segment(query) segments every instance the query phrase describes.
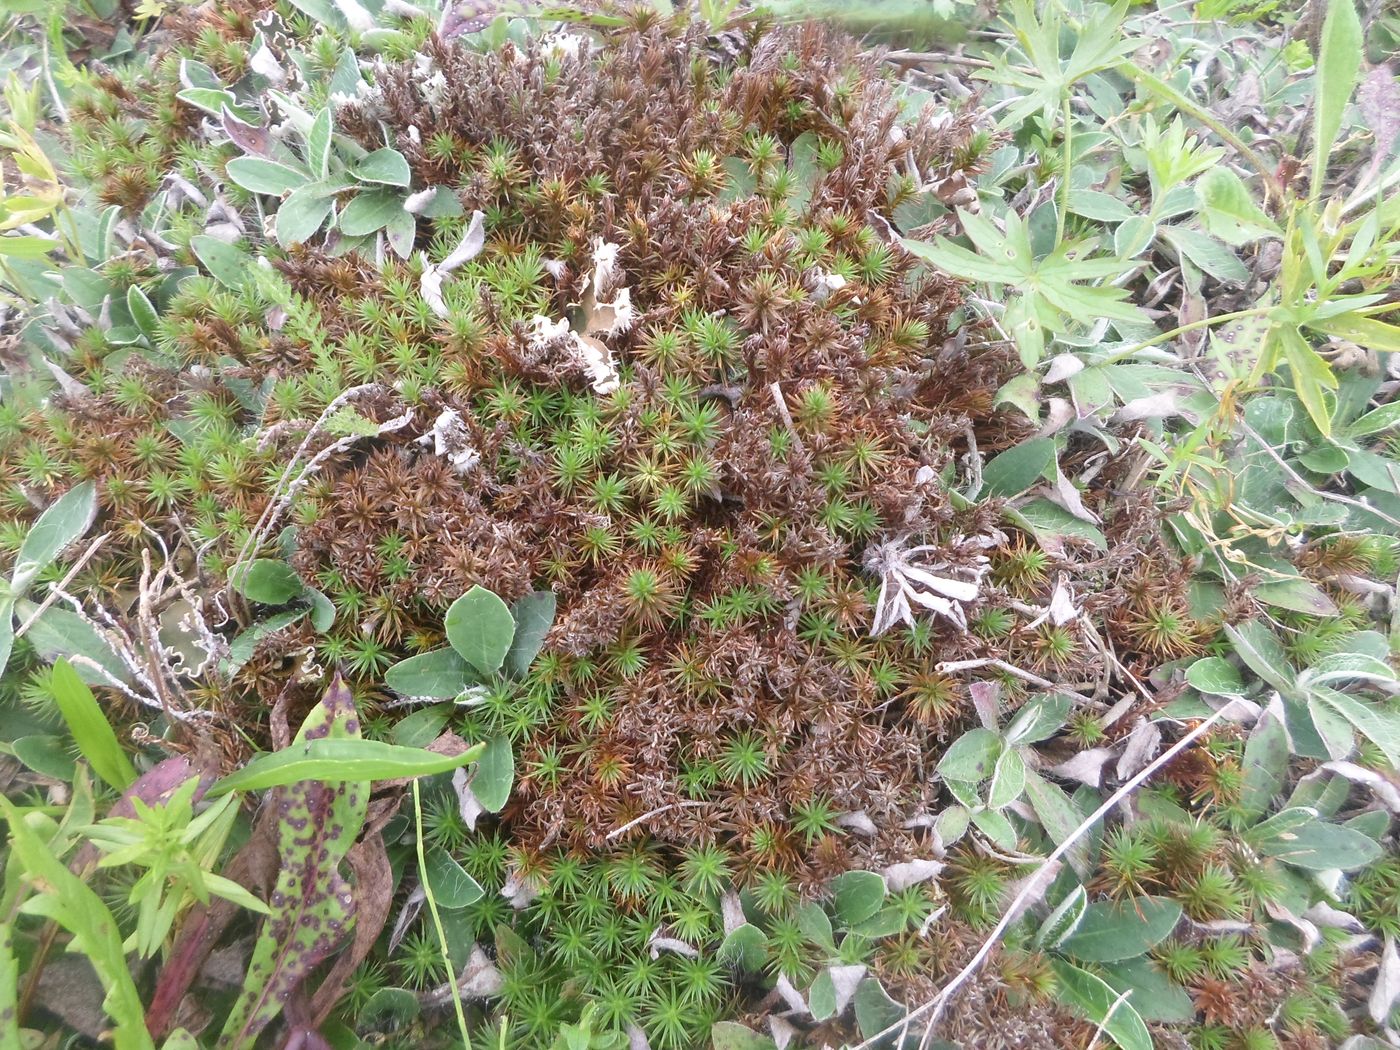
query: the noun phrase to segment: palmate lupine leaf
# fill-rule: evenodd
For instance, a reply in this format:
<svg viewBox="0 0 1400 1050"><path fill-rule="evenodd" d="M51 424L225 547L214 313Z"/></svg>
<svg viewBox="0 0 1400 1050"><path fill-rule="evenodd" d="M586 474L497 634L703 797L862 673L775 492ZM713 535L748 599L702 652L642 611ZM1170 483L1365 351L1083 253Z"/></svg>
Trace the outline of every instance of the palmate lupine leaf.
<svg viewBox="0 0 1400 1050"><path fill-rule="evenodd" d="M280 870L270 903L271 910L255 946L244 988L224 1027L219 1043L221 1050L244 1050L252 1046L260 1032L276 1018L289 996L314 967L330 955L349 932L356 911L350 883L340 874L340 866L365 821L370 783L303 781L273 790L268 800L276 812ZM318 706L309 714L291 746L294 750L316 739L347 740L360 738L358 717L348 685L337 675Z"/></svg>

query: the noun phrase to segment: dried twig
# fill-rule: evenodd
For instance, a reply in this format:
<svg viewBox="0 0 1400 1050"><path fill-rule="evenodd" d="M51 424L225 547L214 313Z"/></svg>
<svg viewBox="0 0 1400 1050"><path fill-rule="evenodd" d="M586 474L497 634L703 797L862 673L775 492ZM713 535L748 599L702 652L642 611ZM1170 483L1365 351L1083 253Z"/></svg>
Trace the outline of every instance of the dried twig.
<svg viewBox="0 0 1400 1050"><path fill-rule="evenodd" d="M82 569L106 540L110 537L110 533L104 533L93 540L75 562L55 588L51 587L49 592L35 610L14 632L14 638L22 637L53 603L58 600L60 590L65 589Z"/></svg>
<svg viewBox="0 0 1400 1050"><path fill-rule="evenodd" d="M610 832L605 836L605 840L610 841L620 836L629 830L655 817L677 808L695 808L708 804L702 800L682 800L655 809L632 820Z"/></svg>

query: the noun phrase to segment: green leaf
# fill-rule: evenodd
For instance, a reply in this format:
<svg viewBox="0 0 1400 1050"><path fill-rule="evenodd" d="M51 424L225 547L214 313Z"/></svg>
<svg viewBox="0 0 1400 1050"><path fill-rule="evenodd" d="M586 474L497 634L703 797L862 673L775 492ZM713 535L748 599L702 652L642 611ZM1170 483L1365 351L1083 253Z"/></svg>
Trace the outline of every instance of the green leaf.
<svg viewBox="0 0 1400 1050"><path fill-rule="evenodd" d="M96 489L93 482L85 482L72 488L43 511L26 535L15 558L10 589L15 596L23 595L37 575L49 567L63 550L86 532L94 520L97 508Z"/></svg>
<svg viewBox="0 0 1400 1050"><path fill-rule="evenodd" d="M514 770L512 742L507 736L496 736L488 741L477 762L476 771L470 782L472 794L484 810L494 813L499 812L506 803L512 786Z"/></svg>
<svg viewBox="0 0 1400 1050"><path fill-rule="evenodd" d="M506 671L514 677L522 678L528 673L533 662L543 645L545 637L555 618L556 612L556 598L552 591L535 591L518 600L510 609L515 626L515 632L505 660Z"/></svg>
<svg viewBox="0 0 1400 1050"><path fill-rule="evenodd" d="M305 173L287 165L261 157L247 156L235 158L227 162L226 171L232 181L246 190L279 197L308 185L311 181Z"/></svg>
<svg viewBox="0 0 1400 1050"><path fill-rule="evenodd" d="M740 157L731 156L725 159L722 165L726 176L725 183L717 198L720 203L729 203L753 196L757 187L757 183L749 164Z"/></svg>
<svg viewBox="0 0 1400 1050"><path fill-rule="evenodd" d="M191 238L190 245L196 256L206 269L217 281L233 291L244 291L248 277L247 267L252 264L250 257L239 249L214 237L201 234Z"/></svg>
<svg viewBox="0 0 1400 1050"><path fill-rule="evenodd" d="M252 657L260 641L297 622L308 614L309 610L305 608L292 608L275 614L262 621L256 623L236 636L229 644L229 653L224 665L227 674L232 675Z"/></svg>
<svg viewBox="0 0 1400 1050"><path fill-rule="evenodd" d="M1158 897L1139 897L1119 902L1102 902L1089 905L1074 932L1060 944L1060 949L1082 962L1112 962L1141 956L1171 934L1182 914L1182 907L1174 901Z"/></svg>
<svg viewBox="0 0 1400 1050"><path fill-rule="evenodd" d="M791 143L789 165L793 176L788 201L798 213L805 211L809 205L816 185L822 174L817 162L817 153L819 144L817 136L811 132L804 132Z"/></svg>
<svg viewBox="0 0 1400 1050"><path fill-rule="evenodd" d="M54 665L50 680L50 692L80 752L98 776L117 791L124 791L136 778L136 773L92 692L66 660L59 660Z"/></svg>
<svg viewBox="0 0 1400 1050"><path fill-rule="evenodd" d="M1124 259L1133 259L1149 246L1157 233L1157 225L1154 219L1145 215L1134 215L1119 225L1115 231L1114 240L1114 253Z"/></svg>
<svg viewBox="0 0 1400 1050"><path fill-rule="evenodd" d="M275 216L276 238L285 247L307 241L318 232L332 212L332 196L325 185L317 183L300 188L283 200Z"/></svg>
<svg viewBox="0 0 1400 1050"><path fill-rule="evenodd" d="M848 926L864 921L874 915L885 901L886 883L882 876L871 871L853 870L841 873L829 882L833 908L837 917Z"/></svg>
<svg viewBox="0 0 1400 1050"><path fill-rule="evenodd" d="M1334 143L1340 128L1344 112L1353 92L1365 50L1362 28L1353 0L1329 0L1318 49L1313 126L1313 175L1310 188L1312 199L1316 200L1321 194Z"/></svg>
<svg viewBox="0 0 1400 1050"><path fill-rule="evenodd" d="M1127 999L1120 1001L1120 995L1099 977L1063 959L1052 958L1051 964L1058 981L1060 998L1081 1010L1090 1022L1101 1026L1104 1032L1123 1050L1153 1050L1153 1042L1144 1022Z"/></svg>
<svg viewBox="0 0 1400 1050"><path fill-rule="evenodd" d="M1196 660L1186 671L1186 679L1189 685L1203 693L1220 696L1241 696L1244 691L1244 684L1237 668L1226 659L1219 657L1207 657Z"/></svg>
<svg viewBox="0 0 1400 1050"><path fill-rule="evenodd" d="M1219 280L1239 284L1249 280L1249 270L1232 251L1219 241L1201 232L1184 227L1168 226L1161 229L1164 235L1183 256L1207 274Z"/></svg>
<svg viewBox="0 0 1400 1050"><path fill-rule="evenodd" d="M18 986L20 978L19 964L14 949L14 929L11 921L3 920L0 924L0 1050L23 1050L18 1021Z"/></svg>
<svg viewBox="0 0 1400 1050"><path fill-rule="evenodd" d="M1144 1021L1164 1023L1189 1023L1195 1019L1195 1006L1188 992L1169 978L1155 963L1145 957L1099 967L1098 974L1118 993L1131 992L1130 1001Z"/></svg>
<svg viewBox="0 0 1400 1050"><path fill-rule="evenodd" d="M450 644L466 661L484 675L494 674L501 666L512 644L515 625L509 609L499 597L489 590L477 585L455 601L449 609L445 619L445 630Z"/></svg>
<svg viewBox="0 0 1400 1050"><path fill-rule="evenodd" d="M767 937L758 927L750 923L743 923L726 935L717 952L717 957L723 962L744 972L756 972L762 968L767 957Z"/></svg>
<svg viewBox="0 0 1400 1050"><path fill-rule="evenodd" d="M1332 337L1354 342L1368 349L1380 352L1400 352L1400 327L1352 312L1347 312L1331 318L1308 320L1307 327ZM1388 408L1394 413L1398 408L1393 402ZM1354 423L1351 433L1356 434Z"/></svg>
<svg viewBox="0 0 1400 1050"><path fill-rule="evenodd" d="M1308 687L1308 695L1314 712L1329 711L1343 719L1380 749L1392 766L1400 766L1400 712L1375 707L1346 693L1321 685L1313 684Z"/></svg>
<svg viewBox="0 0 1400 1050"><path fill-rule="evenodd" d="M1002 850L1015 850L1018 837L1016 829L1004 815L996 810L988 808L972 809L971 814L972 823L987 836Z"/></svg>
<svg viewBox="0 0 1400 1050"><path fill-rule="evenodd" d="M307 134L306 145L306 158L308 167L315 177L321 179L328 179L333 128L333 119L331 109L327 106L317 113Z"/></svg>
<svg viewBox="0 0 1400 1050"><path fill-rule="evenodd" d="M39 259L51 253L60 246L60 242L43 237L28 235L8 235L0 236L0 255L18 259Z"/></svg>
<svg viewBox="0 0 1400 1050"><path fill-rule="evenodd" d="M938 773L946 779L975 784L990 776L1003 747L1002 738L994 731L980 727L965 732L946 750L937 767Z"/></svg>
<svg viewBox="0 0 1400 1050"><path fill-rule="evenodd" d="M0 601L0 676L5 671L13 648L15 627L13 616L12 602L8 598Z"/></svg>
<svg viewBox="0 0 1400 1050"><path fill-rule="evenodd" d="M1053 692L1037 694L1021 707L1005 730L1004 737L1007 747L1035 743L1046 739L1055 734L1068 719L1074 701L1068 694Z"/></svg>
<svg viewBox="0 0 1400 1050"><path fill-rule="evenodd" d="M1287 734L1281 721L1271 715L1264 715L1259 719L1246 742L1242 766L1244 779L1239 802L1240 809L1249 817L1257 817L1267 810L1282 788L1290 756Z"/></svg>
<svg viewBox="0 0 1400 1050"><path fill-rule="evenodd" d="M1400 402L1391 402L1361 416L1352 422L1346 429L1347 436L1353 439L1370 435L1384 431L1400 424Z"/></svg>
<svg viewBox="0 0 1400 1050"><path fill-rule="evenodd" d="M901 245L913 254L930 262L948 274L970 280L996 284L1013 284L1019 279L1018 271L998 261L988 259L944 238L932 243L901 237Z"/></svg>
<svg viewBox="0 0 1400 1050"><path fill-rule="evenodd" d="M1101 530L1091 523L1077 517L1063 508L1047 499L1037 498L1017 508L1014 513L1035 536L1038 541L1054 540L1068 538L1086 541L1101 550L1107 550L1107 541Z"/></svg>
<svg viewBox="0 0 1400 1050"><path fill-rule="evenodd" d="M1035 946L1053 950L1075 931L1087 911L1088 904L1086 891L1082 885L1076 884L1055 907L1037 929L1034 939Z"/></svg>
<svg viewBox="0 0 1400 1050"><path fill-rule="evenodd" d="M425 747L438 737L446 723L452 709L451 705L440 704L418 709L400 719L394 725L391 731L392 743L409 747Z"/></svg>
<svg viewBox="0 0 1400 1050"><path fill-rule="evenodd" d="M76 774L76 763L69 751L67 742L61 737L47 734L23 736L11 742L10 748L15 758L28 768L42 775L58 781L71 782Z"/></svg>
<svg viewBox="0 0 1400 1050"><path fill-rule="evenodd" d="M1054 438L1033 438L998 454L983 467L983 487L980 495L984 497L1010 497L1018 495L1035 485L1055 462L1056 446Z"/></svg>
<svg viewBox="0 0 1400 1050"><path fill-rule="evenodd" d="M1254 597L1269 605L1313 616L1329 617L1339 614L1335 604L1322 589L1305 578L1299 576L1289 579L1271 580L1256 584L1253 593Z"/></svg>
<svg viewBox="0 0 1400 1050"><path fill-rule="evenodd" d="M810 1012L815 1021L825 1021L836 1015L836 992L829 968L823 968L812 982L807 995Z"/></svg>
<svg viewBox="0 0 1400 1050"><path fill-rule="evenodd" d="M1196 190L1202 206L1201 219L1208 232L1235 247L1266 237L1279 237L1282 233L1271 218L1256 204L1252 195L1239 176L1226 165L1218 164L1209 169L1197 179Z"/></svg>
<svg viewBox="0 0 1400 1050"><path fill-rule="evenodd" d="M1236 652L1253 672L1274 688L1284 693L1290 693L1295 687L1295 675L1285 651L1268 625L1263 620L1251 620L1237 625L1225 625L1224 629Z"/></svg>
<svg viewBox="0 0 1400 1050"><path fill-rule="evenodd" d="M796 924L808 941L815 945L834 952L835 946L832 923L821 905L812 900L799 906L795 914Z"/></svg>
<svg viewBox="0 0 1400 1050"><path fill-rule="evenodd" d="M232 109L236 109L236 99L232 92L222 89L197 87L179 91L176 96L182 101L215 117L220 117L225 107Z"/></svg>
<svg viewBox="0 0 1400 1050"><path fill-rule="evenodd" d="M847 931L869 941L902 933L906 929L907 920L897 907L887 905L880 908L872 917L850 926Z"/></svg>
<svg viewBox="0 0 1400 1050"><path fill-rule="evenodd" d="M360 181L385 184L400 187L408 187L411 180L411 172L407 161L401 153L395 149L385 147L376 150L366 156L351 169L351 175Z"/></svg>
<svg viewBox="0 0 1400 1050"><path fill-rule="evenodd" d="M1031 769L1027 774L1026 791L1027 798L1046 833L1057 846L1067 842L1084 817L1063 790ZM1088 879L1090 872L1087 843L1082 838L1069 847L1066 858L1081 878Z"/></svg>
<svg viewBox="0 0 1400 1050"><path fill-rule="evenodd" d="M137 285L133 284L128 288L126 298L128 310L141 333L150 340L158 333L159 315L146 293Z"/></svg>
<svg viewBox="0 0 1400 1050"><path fill-rule="evenodd" d="M403 196L391 190L371 190L360 192L341 210L336 227L347 236L362 236L377 232L403 213Z"/></svg>
<svg viewBox="0 0 1400 1050"><path fill-rule="evenodd" d="M1365 834L1347 827L1328 823L1311 817L1299 826L1284 829L1255 841L1255 848L1259 853L1304 870L1321 871L1337 869L1348 871L1363 867L1380 858L1384 852L1381 846Z"/></svg>
<svg viewBox="0 0 1400 1050"><path fill-rule="evenodd" d="M1105 192L1086 189L1071 189L1069 193L1069 211L1075 214L1102 222L1123 222L1134 218L1138 215L1121 199Z"/></svg>
<svg viewBox="0 0 1400 1050"><path fill-rule="evenodd" d="M390 667L385 674L385 683L396 692L404 696L434 699L454 699L480 680L463 658L453 648L445 647L402 660Z"/></svg>
<svg viewBox="0 0 1400 1050"><path fill-rule="evenodd" d="M1325 437L1330 436L1332 408L1326 392L1338 389L1338 381L1330 366L1294 328L1284 327L1276 330L1289 371L1293 388L1320 433ZM1351 0L1337 0L1348 4Z"/></svg>
<svg viewBox="0 0 1400 1050"><path fill-rule="evenodd" d="M132 684L131 672L92 625L73 611L54 604L33 620L25 637L44 660L70 659L82 680L92 685ZM38 610L38 605L24 600L16 604L16 611L21 621L30 620Z"/></svg>
<svg viewBox="0 0 1400 1050"><path fill-rule="evenodd" d="M104 990L103 1008L114 1023L109 1037L115 1050L155 1050L144 1021L144 1007L122 947L119 925L100 896L58 860L9 800L0 795L0 810L9 828L11 847L25 875L43 890L22 903L20 911L50 919L69 932L73 938L67 947L90 964Z"/></svg>
<svg viewBox="0 0 1400 1050"><path fill-rule="evenodd" d="M994 809L1001 809L1011 804L1021 795L1026 783L1026 765L1020 754L1013 749L1007 748L997 759L988 789L987 804Z"/></svg>
<svg viewBox="0 0 1400 1050"><path fill-rule="evenodd" d="M879 1033L902 1020L907 1014L907 1009L888 995L877 978L868 976L858 987L854 997L854 1008L858 1030L864 1039L871 1040Z"/></svg>
<svg viewBox="0 0 1400 1050"><path fill-rule="evenodd" d="M179 68L179 79L182 84L187 84L192 87L201 88L219 89L223 87L223 82L215 71L205 63L186 58L180 61Z"/></svg>
<svg viewBox="0 0 1400 1050"><path fill-rule="evenodd" d="M338 35L345 35L349 27L344 17L330 0L290 0L293 6L334 32Z"/></svg>
<svg viewBox="0 0 1400 1050"><path fill-rule="evenodd" d="M447 909L465 908L479 900L485 894L482 888L475 880L452 856L447 850L434 849L427 856L425 874L438 904Z"/></svg>
<svg viewBox="0 0 1400 1050"><path fill-rule="evenodd" d="M252 601L269 605L282 605L302 595L305 590L304 585L292 567L281 560L264 558L254 560L234 568L230 575L230 582L238 592Z"/></svg>
<svg viewBox="0 0 1400 1050"><path fill-rule="evenodd" d="M420 1014L422 1009L417 996L404 988L384 987L375 992L357 1013L355 1019L356 1025L365 1031L386 1030L395 1030L416 1019ZM306 0L292 0L295 6L303 7Z"/></svg>
<svg viewBox="0 0 1400 1050"><path fill-rule="evenodd" d="M776 1050L776 1045L772 1039L756 1032L736 1022L728 1021L720 1021L715 1023L711 1029L712 1050Z"/></svg>
<svg viewBox="0 0 1400 1050"><path fill-rule="evenodd" d="M401 258L407 259L412 251L416 235L416 220L414 216L402 208L387 224L384 231L388 246Z"/></svg>
<svg viewBox="0 0 1400 1050"><path fill-rule="evenodd" d="M211 798L233 791L253 791L292 784L305 780L336 783L422 777L450 771L477 759L485 748L479 744L456 756L439 755L426 750L361 739L313 739L301 746L256 756L241 769L217 782L208 793Z"/></svg>

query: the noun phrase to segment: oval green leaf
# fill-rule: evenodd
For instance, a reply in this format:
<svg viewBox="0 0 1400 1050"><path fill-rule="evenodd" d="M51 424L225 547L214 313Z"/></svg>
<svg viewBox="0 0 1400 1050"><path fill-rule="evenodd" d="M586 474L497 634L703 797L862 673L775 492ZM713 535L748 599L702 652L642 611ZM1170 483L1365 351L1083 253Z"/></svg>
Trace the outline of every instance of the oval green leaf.
<svg viewBox="0 0 1400 1050"><path fill-rule="evenodd" d="M385 674L385 683L402 696L432 699L454 699L472 685L478 684L478 678L466 661L453 648L445 647L402 660L390 667Z"/></svg>
<svg viewBox="0 0 1400 1050"><path fill-rule="evenodd" d="M1206 657L1196 661L1187 669L1186 676L1187 683L1200 692L1220 696L1238 696L1243 694L1244 684L1238 669L1227 660L1221 657Z"/></svg>
<svg viewBox="0 0 1400 1050"><path fill-rule="evenodd" d="M445 619L445 629L449 642L459 655L480 673L490 675L499 670L511 646L515 631L515 624L509 609L496 594L478 585L456 600L449 609Z"/></svg>
<svg viewBox="0 0 1400 1050"><path fill-rule="evenodd" d="M1035 438L1006 450L994 457L983 469L983 487L981 493L983 497L1012 497L1024 492L1036 484L1055 461L1056 445L1053 438Z"/></svg>
<svg viewBox="0 0 1400 1050"><path fill-rule="evenodd" d="M1060 945L1061 950L1077 959L1087 962L1113 962L1140 956L1169 936L1182 916L1181 905L1167 898L1139 897L1121 902L1102 902L1089 905L1073 932Z"/></svg>

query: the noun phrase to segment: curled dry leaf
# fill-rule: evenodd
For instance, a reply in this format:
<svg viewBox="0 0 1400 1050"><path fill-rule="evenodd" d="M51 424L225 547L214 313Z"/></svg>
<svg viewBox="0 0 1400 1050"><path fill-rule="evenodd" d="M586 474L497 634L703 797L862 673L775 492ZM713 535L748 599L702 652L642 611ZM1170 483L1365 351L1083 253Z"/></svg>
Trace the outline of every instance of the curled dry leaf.
<svg viewBox="0 0 1400 1050"><path fill-rule="evenodd" d="M859 985L867 971L867 967L860 964L833 966L828 969L835 993L836 1015L840 1015L851 1001Z"/></svg>
<svg viewBox="0 0 1400 1050"><path fill-rule="evenodd" d="M910 861L891 865L882 871L889 892L894 893L936 877L945 867L943 862L931 859L915 859Z"/></svg>
<svg viewBox="0 0 1400 1050"><path fill-rule="evenodd" d="M1106 748L1093 748L1080 752L1051 770L1056 775L1062 778L1076 780L1090 787L1098 788L1101 784L1103 766L1113 758L1113 750Z"/></svg>
<svg viewBox="0 0 1400 1050"><path fill-rule="evenodd" d="M1378 800L1394 813L1400 814L1400 788L1394 779L1379 771L1366 768L1351 762L1343 761L1326 762L1321 768L1338 774L1355 783L1361 784L1369 788Z"/></svg>
<svg viewBox="0 0 1400 1050"><path fill-rule="evenodd" d="M1372 1020L1379 1024L1385 1024L1400 998L1400 954L1397 950L1396 939L1392 936L1386 935L1380 963L1372 993L1368 1001L1368 1011Z"/></svg>
<svg viewBox="0 0 1400 1050"><path fill-rule="evenodd" d="M741 902L737 894L732 889L725 892L720 900L720 904L724 931L727 936L746 923Z"/></svg>
<svg viewBox="0 0 1400 1050"><path fill-rule="evenodd" d="M1116 774L1119 780L1124 781L1130 779L1147 766L1157 754L1160 749L1162 733L1156 723L1143 719L1131 732L1116 767Z"/></svg>
<svg viewBox="0 0 1400 1050"><path fill-rule="evenodd" d="M699 950L686 942L676 938L664 936L660 929L653 931L648 943L651 959L657 959L663 951L679 955L688 958L699 958Z"/></svg>
<svg viewBox="0 0 1400 1050"><path fill-rule="evenodd" d="M457 247L441 263L433 264L428 259L426 253L419 253L423 269L420 279L420 294L437 316L447 317L449 312L442 294L443 282L453 271L480 254L485 245L484 214L478 210L473 212L469 225Z"/></svg>
<svg viewBox="0 0 1400 1050"><path fill-rule="evenodd" d="M479 944L473 943L467 962L456 982L456 991L464 1000L482 1000L494 997L500 993L504 983L502 974ZM421 1000L424 1006L434 1007L443 1006L452 1001L453 989L451 983L445 982L424 995Z"/></svg>
<svg viewBox="0 0 1400 1050"><path fill-rule="evenodd" d="M802 994L785 975L780 974L774 987L773 991L786 1005L790 1012L799 1015L807 1015L809 1010L806 1000Z"/></svg>
<svg viewBox="0 0 1400 1050"><path fill-rule="evenodd" d="M905 546L900 539L870 547L865 556L865 567L880 577L881 586L871 630L872 636L878 636L897 623L915 624L915 607L925 608L965 630L968 623L964 607L980 598L982 580L991 565L986 555L974 555L957 565L946 559L947 550L933 545ZM927 556L936 552L946 556L930 560Z"/></svg>
<svg viewBox="0 0 1400 1050"><path fill-rule="evenodd" d="M836 818L837 825L867 837L873 837L878 831L877 827L864 810L860 810L844 814Z"/></svg>
<svg viewBox="0 0 1400 1050"><path fill-rule="evenodd" d="M770 1033L777 1050L786 1050L798 1033L798 1029L790 1022L777 1015L771 1015L768 1019Z"/></svg>
<svg viewBox="0 0 1400 1050"><path fill-rule="evenodd" d="M1052 358L1043 380L1046 385L1054 384L1065 380L1077 374L1084 369L1085 365L1081 359L1072 353L1063 353Z"/></svg>

